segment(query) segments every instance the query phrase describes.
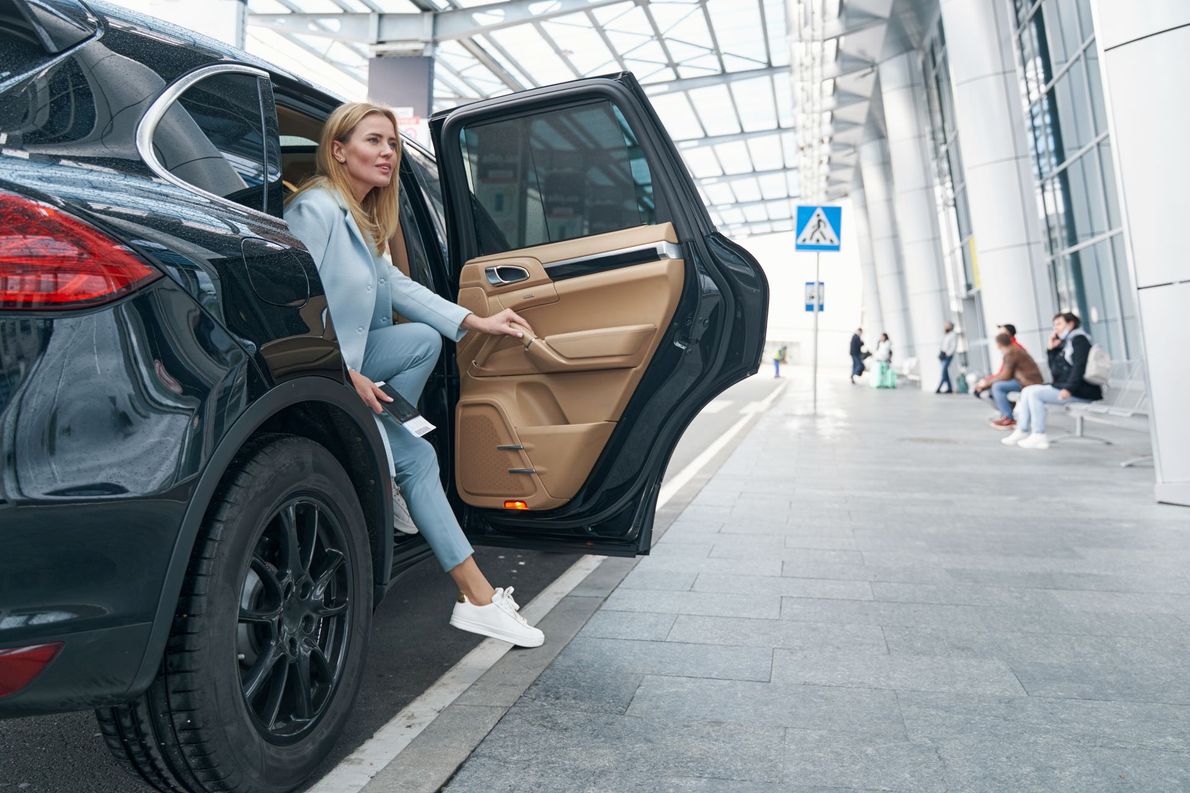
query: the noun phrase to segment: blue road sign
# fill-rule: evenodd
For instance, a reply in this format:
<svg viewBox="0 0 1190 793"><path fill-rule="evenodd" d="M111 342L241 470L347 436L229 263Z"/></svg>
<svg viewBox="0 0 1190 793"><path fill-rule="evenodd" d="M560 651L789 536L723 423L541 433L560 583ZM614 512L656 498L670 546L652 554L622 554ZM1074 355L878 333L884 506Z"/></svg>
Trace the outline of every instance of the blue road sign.
<svg viewBox="0 0 1190 793"><path fill-rule="evenodd" d="M807 281L805 284L805 308L806 312L810 313L814 312L815 297L817 300L817 308L818 312L824 311L824 296L825 298L824 282L818 281L816 290L814 281Z"/></svg>
<svg viewBox="0 0 1190 793"><path fill-rule="evenodd" d="M796 229L796 242L795 249L799 251L839 251L841 235L841 207L833 206L811 206L797 206Z"/></svg>

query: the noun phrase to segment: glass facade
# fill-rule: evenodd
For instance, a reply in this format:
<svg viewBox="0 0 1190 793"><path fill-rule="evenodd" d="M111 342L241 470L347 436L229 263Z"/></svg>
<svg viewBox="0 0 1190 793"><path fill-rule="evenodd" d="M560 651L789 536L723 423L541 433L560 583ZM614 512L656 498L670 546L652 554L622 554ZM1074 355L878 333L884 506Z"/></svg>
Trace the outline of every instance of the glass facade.
<svg viewBox="0 0 1190 793"><path fill-rule="evenodd" d="M1123 247L1122 226L1089 0L1014 0L1017 26L1016 36L1022 67L1022 90L1037 188L1037 206L1045 239L1048 271L1058 303L1054 310L1077 312L1096 341L1105 344L1116 360L1139 356L1135 301Z"/></svg>
<svg viewBox="0 0 1190 793"><path fill-rule="evenodd" d="M953 97L943 28L939 18L924 48L923 69L928 104L930 137L935 168L934 186L950 311L963 340L960 349L975 359L963 361L969 368L987 369L988 364L983 321L978 297L979 277L966 191L965 177L953 107Z"/></svg>

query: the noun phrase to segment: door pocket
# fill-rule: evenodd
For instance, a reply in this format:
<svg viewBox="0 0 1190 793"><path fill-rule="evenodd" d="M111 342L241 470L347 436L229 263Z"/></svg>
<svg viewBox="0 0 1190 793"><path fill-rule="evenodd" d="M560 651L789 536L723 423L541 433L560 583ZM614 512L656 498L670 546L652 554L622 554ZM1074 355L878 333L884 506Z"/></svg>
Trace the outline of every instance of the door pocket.
<svg viewBox="0 0 1190 793"><path fill-rule="evenodd" d="M549 438L534 437L534 441L543 444L550 466L540 465L531 457L531 444L524 443L499 405L494 402L476 400L459 403L456 460L460 495L471 505L500 509L510 499L524 501L529 509L550 509L565 503L565 499L552 496L543 482L543 477L551 477L559 482L555 486L568 486L572 476L563 455L552 453L557 445L549 443ZM563 433L570 428L563 426Z"/></svg>

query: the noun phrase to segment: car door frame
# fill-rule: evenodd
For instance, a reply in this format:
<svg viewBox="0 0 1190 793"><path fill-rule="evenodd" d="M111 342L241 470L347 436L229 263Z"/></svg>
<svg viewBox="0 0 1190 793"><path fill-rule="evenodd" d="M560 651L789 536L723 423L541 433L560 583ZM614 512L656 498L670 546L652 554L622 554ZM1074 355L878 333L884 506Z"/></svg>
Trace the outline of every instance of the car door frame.
<svg viewBox="0 0 1190 793"><path fill-rule="evenodd" d="M612 555L648 554L654 513L663 473L682 433L701 407L724 389L758 369L767 315L768 284L753 257L715 231L708 213L677 150L634 76L624 72L488 99L434 115L431 122L447 218L450 284L456 295L462 264L477 256L470 192L456 130L477 119L492 120L609 99L631 127L649 165L658 217L653 222L674 222L686 264L686 280L677 312L587 481L567 504L552 510L531 513L480 509L462 504L455 489L452 494L464 517L464 527L476 543L525 548L586 551ZM694 350L713 353L703 368L716 376L686 391L671 409L659 416L654 442L634 453L644 455L637 481L615 493L604 492L604 481L635 434L631 430L652 406L652 396ZM760 297L758 333L750 333L746 320L738 337L710 344L704 333L712 327L714 311L722 307L718 330L734 336L743 301L714 262L725 257L738 260L738 270L746 269ZM608 536L601 528L628 520L632 527L626 535ZM620 431L625 421L630 425L627 437Z"/></svg>

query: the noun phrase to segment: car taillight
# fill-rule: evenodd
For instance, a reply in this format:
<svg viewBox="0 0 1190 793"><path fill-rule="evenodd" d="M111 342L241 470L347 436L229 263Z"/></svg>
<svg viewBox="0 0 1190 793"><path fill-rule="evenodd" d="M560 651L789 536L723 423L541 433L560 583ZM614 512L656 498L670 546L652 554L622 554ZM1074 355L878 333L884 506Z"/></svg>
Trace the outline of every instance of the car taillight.
<svg viewBox="0 0 1190 793"><path fill-rule="evenodd" d="M142 260L128 248L92 226L49 205L9 193L0 192L0 309L71 309L106 303L140 288L161 276L160 272Z"/></svg>
<svg viewBox="0 0 1190 793"><path fill-rule="evenodd" d="M0 698L12 694L22 689L41 673L63 647L62 642L56 642L19 648L0 649Z"/></svg>

